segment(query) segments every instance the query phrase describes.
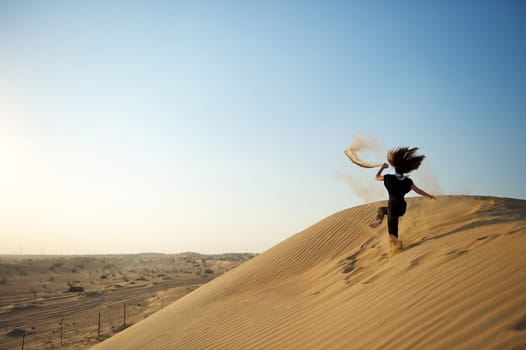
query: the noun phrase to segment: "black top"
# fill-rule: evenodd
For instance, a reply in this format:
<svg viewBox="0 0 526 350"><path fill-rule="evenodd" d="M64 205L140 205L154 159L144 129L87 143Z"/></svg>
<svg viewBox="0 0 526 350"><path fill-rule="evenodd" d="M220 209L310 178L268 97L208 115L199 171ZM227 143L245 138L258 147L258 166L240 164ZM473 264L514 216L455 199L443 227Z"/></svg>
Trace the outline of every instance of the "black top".
<svg viewBox="0 0 526 350"><path fill-rule="evenodd" d="M384 185L388 191L389 195L389 200L400 201L404 201L405 194L412 190L413 181L410 178L406 177L402 179L397 178L395 175L388 174L384 176Z"/></svg>

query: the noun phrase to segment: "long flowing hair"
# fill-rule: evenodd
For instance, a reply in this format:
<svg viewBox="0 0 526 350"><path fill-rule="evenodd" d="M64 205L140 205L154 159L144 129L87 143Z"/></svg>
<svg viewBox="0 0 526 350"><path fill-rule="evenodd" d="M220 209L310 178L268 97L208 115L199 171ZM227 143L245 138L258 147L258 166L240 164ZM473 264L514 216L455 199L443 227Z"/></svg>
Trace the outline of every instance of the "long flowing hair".
<svg viewBox="0 0 526 350"><path fill-rule="evenodd" d="M405 174L417 169L418 169L422 162L425 158L425 155L417 155L416 153L418 149L417 147L412 148L406 147L399 147L389 151L387 157L388 162L394 167L396 172L400 174Z"/></svg>

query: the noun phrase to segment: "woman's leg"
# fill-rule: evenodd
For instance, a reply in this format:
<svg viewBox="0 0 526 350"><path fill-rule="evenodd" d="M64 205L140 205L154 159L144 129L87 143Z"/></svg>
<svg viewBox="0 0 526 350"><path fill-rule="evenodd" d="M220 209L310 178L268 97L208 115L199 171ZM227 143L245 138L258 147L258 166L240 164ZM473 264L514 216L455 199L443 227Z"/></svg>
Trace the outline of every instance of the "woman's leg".
<svg viewBox="0 0 526 350"><path fill-rule="evenodd" d="M398 224L399 216L395 215L388 215L388 228L391 247L396 250L400 250L404 248L401 242L398 238Z"/></svg>
<svg viewBox="0 0 526 350"><path fill-rule="evenodd" d="M387 208L388 216L388 230L389 234L393 236L394 238L398 239L398 226L399 218L405 214L406 209L406 205L405 201L400 202L398 201L390 201L388 204L388 210Z"/></svg>
<svg viewBox="0 0 526 350"><path fill-rule="evenodd" d="M372 228L374 228L378 226L382 223L384 216L387 215L388 211L388 208L386 207L382 207L378 208L376 219L374 222L369 225Z"/></svg>
<svg viewBox="0 0 526 350"><path fill-rule="evenodd" d="M398 226L399 216L395 215L388 215L388 230L389 234L397 238L398 240Z"/></svg>

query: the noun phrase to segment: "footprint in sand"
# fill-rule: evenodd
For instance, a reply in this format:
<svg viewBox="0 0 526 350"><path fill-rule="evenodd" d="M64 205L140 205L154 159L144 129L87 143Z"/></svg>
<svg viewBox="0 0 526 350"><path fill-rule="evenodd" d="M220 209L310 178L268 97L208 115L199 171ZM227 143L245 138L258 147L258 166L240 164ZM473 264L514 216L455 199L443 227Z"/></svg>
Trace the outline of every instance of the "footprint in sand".
<svg viewBox="0 0 526 350"><path fill-rule="evenodd" d="M411 269L416 267L422 263L423 261L427 260L430 255L430 253L426 253L410 261L410 263L408 269Z"/></svg>
<svg viewBox="0 0 526 350"><path fill-rule="evenodd" d="M512 230L505 235L513 235L518 233L522 233L526 232L526 229L522 228L519 228Z"/></svg>
<svg viewBox="0 0 526 350"><path fill-rule="evenodd" d="M465 254L468 253L471 248L476 248L476 247L487 243L501 236L497 234L491 234L489 235L485 235L477 238L469 244L463 249L455 249L450 251L445 254L447 256L452 256L455 258Z"/></svg>
<svg viewBox="0 0 526 350"><path fill-rule="evenodd" d="M356 253L346 258L344 262L345 266L344 265L343 273L347 274L348 273L352 272L355 268L357 260L357 257L358 253Z"/></svg>
<svg viewBox="0 0 526 350"><path fill-rule="evenodd" d="M525 331L526 329L526 315L514 325L513 329L517 331Z"/></svg>
<svg viewBox="0 0 526 350"><path fill-rule="evenodd" d="M452 255L450 256L457 257L458 257L465 254L469 252L470 251L466 249L460 250L456 249L444 254L447 256Z"/></svg>
<svg viewBox="0 0 526 350"><path fill-rule="evenodd" d="M475 240L480 241L482 241L487 240L485 241L490 241L499 237L499 235L495 234L491 234L493 235L488 235L480 237Z"/></svg>
<svg viewBox="0 0 526 350"><path fill-rule="evenodd" d="M500 235L498 234L491 234L487 235L481 236L477 238L470 244L465 249L477 247L483 245L484 245L500 237Z"/></svg>

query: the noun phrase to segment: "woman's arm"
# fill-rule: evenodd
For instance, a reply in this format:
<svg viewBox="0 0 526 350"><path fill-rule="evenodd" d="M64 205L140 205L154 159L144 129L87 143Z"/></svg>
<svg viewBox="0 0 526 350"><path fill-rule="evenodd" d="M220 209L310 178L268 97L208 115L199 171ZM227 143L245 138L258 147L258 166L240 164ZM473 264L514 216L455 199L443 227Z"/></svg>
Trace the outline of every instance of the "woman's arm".
<svg viewBox="0 0 526 350"><path fill-rule="evenodd" d="M386 163L383 163L379 170L378 171L375 177L375 179L379 181L383 181L384 180L384 176L382 174L383 170L389 167L390 166Z"/></svg>
<svg viewBox="0 0 526 350"><path fill-rule="evenodd" d="M412 188L412 190L421 195L431 199L436 200L436 197L432 195L431 195L419 188L415 185L413 183Z"/></svg>

